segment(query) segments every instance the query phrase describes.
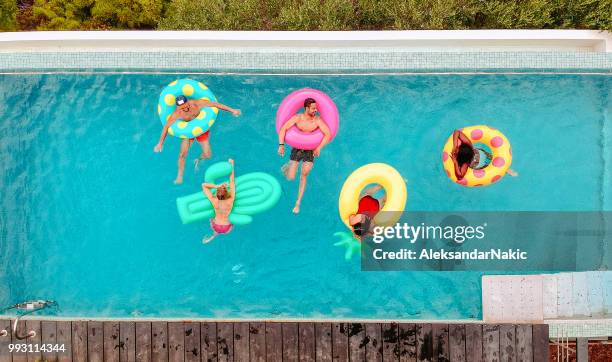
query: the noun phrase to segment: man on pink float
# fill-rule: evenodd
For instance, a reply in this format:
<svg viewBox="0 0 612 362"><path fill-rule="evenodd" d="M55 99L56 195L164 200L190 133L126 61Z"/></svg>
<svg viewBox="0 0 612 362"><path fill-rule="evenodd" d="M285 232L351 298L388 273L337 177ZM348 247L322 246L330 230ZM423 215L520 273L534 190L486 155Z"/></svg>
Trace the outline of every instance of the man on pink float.
<svg viewBox="0 0 612 362"><path fill-rule="evenodd" d="M323 133L323 138L319 145L314 149L310 150L306 149L292 148L290 156L290 161L281 168L282 172L288 180L294 180L300 163L302 163L298 193L298 196L292 212L296 214L300 212L300 205L306 186L308 176L313 166L314 158L319 156L323 148L331 140L331 132L325 121L320 117L316 115L318 110L316 101L312 98L306 98L304 102L304 112L293 116L286 122L282 126L278 132L279 147L278 148L278 153L282 158L285 153L285 136L288 130L294 126L303 133L310 134L318 130Z"/></svg>

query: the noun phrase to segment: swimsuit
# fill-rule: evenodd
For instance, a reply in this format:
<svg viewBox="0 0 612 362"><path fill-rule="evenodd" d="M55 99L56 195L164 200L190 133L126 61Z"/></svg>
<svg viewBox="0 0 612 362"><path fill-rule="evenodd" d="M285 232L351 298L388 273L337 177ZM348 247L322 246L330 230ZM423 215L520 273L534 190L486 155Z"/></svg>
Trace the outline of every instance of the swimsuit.
<svg viewBox="0 0 612 362"><path fill-rule="evenodd" d="M312 150L304 150L296 148L292 148L290 156L290 160L300 162L300 161L309 162L314 162L314 151Z"/></svg>
<svg viewBox="0 0 612 362"><path fill-rule="evenodd" d="M477 170L482 169L488 166L491 161L492 157L492 155L488 152L483 149L475 147L473 149L474 151L474 155L470 164L469 167Z"/></svg>
<svg viewBox="0 0 612 362"><path fill-rule="evenodd" d="M209 140L209 135L210 129L202 134L196 137L196 140L199 142L205 142Z"/></svg>
<svg viewBox="0 0 612 362"><path fill-rule="evenodd" d="M358 205L358 209L356 214L363 214L370 218L374 218L374 217L380 210L380 206L379 201L375 198L369 195L364 195L360 200Z"/></svg>
<svg viewBox="0 0 612 362"><path fill-rule="evenodd" d="M210 225L213 230L218 234L224 234L228 233L232 230L233 226L233 224L221 225L215 223L214 220L215 219L210 219Z"/></svg>

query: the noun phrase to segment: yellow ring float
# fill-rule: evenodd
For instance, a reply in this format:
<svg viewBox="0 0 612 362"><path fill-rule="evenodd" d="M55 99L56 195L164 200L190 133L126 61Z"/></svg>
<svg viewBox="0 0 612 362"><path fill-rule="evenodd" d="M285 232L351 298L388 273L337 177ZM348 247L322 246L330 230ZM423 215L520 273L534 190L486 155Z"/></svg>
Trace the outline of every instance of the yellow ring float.
<svg viewBox="0 0 612 362"><path fill-rule="evenodd" d="M339 213L342 221L350 230L349 217L357 211L361 193L364 188L371 184L380 184L385 190L387 199L385 204L374 219L375 224L381 226L387 226L395 224L400 218L405 206L407 199L407 190L405 182L400 174L395 168L383 163L372 163L363 166L355 170L345 181L342 187L339 198Z"/></svg>
<svg viewBox="0 0 612 362"><path fill-rule="evenodd" d="M450 156L453 148L453 135L449 137L443 149L442 156L443 165L447 175L452 181L464 186L468 187L489 185L498 181L504 176L511 165L512 161L512 152L511 145L506 136L497 129L484 125L468 126L460 130L473 144L483 144L489 146L492 152L492 159L489 165L482 169L475 169L469 168L463 179L458 180L455 174L453 161Z"/></svg>

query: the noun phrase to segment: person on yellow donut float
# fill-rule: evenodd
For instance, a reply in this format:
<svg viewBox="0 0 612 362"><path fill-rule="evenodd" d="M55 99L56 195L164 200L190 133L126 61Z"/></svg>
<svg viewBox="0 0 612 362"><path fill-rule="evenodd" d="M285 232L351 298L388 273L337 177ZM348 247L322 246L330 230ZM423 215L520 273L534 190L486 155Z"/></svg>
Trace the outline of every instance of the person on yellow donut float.
<svg viewBox="0 0 612 362"><path fill-rule="evenodd" d="M475 146L472 142L462 131L457 129L453 133L452 139L453 141L453 147L451 153L449 155L453 163L455 176L457 180L461 180L466 176L468 169L481 170L489 166L493 158L492 154L483 148ZM511 169L507 169L506 173L512 176L518 176L518 173Z"/></svg>
<svg viewBox="0 0 612 362"><path fill-rule="evenodd" d="M241 111L222 104L205 100L201 100L195 99L189 100L183 95L179 95L176 99L176 110L171 114L163 128L161 134L158 144L154 148L154 152L158 153L162 151L164 142L170 127L179 119L185 122L191 121L197 117L203 108L214 107L231 113L236 117L241 115ZM183 181L184 170L186 157L190 148L193 143L194 139L199 143L202 149L202 153L195 162L196 168L199 162L212 156L212 152L209 139L210 131L209 130L195 138L185 139L182 140L178 161L178 172L174 184L181 184Z"/></svg>
<svg viewBox="0 0 612 362"><path fill-rule="evenodd" d="M386 193L379 199L374 195L384 188L380 185L376 185L365 190L361 196L358 203L358 207L354 214L349 216L349 223L352 227L352 231L356 239L361 240L366 236L372 235L372 231L375 225L373 221L376 216L384 206L386 199Z"/></svg>

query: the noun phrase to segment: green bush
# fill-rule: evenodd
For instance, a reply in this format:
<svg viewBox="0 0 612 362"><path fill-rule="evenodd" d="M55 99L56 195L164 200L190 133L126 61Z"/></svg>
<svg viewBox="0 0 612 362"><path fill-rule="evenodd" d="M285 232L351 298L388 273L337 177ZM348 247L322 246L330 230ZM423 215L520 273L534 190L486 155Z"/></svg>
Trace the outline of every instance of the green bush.
<svg viewBox="0 0 612 362"><path fill-rule="evenodd" d="M17 6L15 0L0 0L0 31L11 31L16 29L17 23L16 17L17 11Z"/></svg>
<svg viewBox="0 0 612 362"><path fill-rule="evenodd" d="M97 21L108 24L114 28L155 28L161 18L163 5L161 0L96 0L94 5L91 10L91 17Z"/></svg>
<svg viewBox="0 0 612 362"><path fill-rule="evenodd" d="M54 29L59 30L88 29L149 29L154 28L172 30L389 30L412 29L538 29L543 28L612 30L612 0L377 0L42 0L35 0L33 7L17 11L16 0L0 0L0 29L9 30L19 27L23 29Z"/></svg>
<svg viewBox="0 0 612 362"><path fill-rule="evenodd" d="M35 0L33 7L33 15L37 20L39 24L37 28L41 30L109 29L114 28L120 29L143 28L155 28L161 17L163 4L161 0Z"/></svg>

